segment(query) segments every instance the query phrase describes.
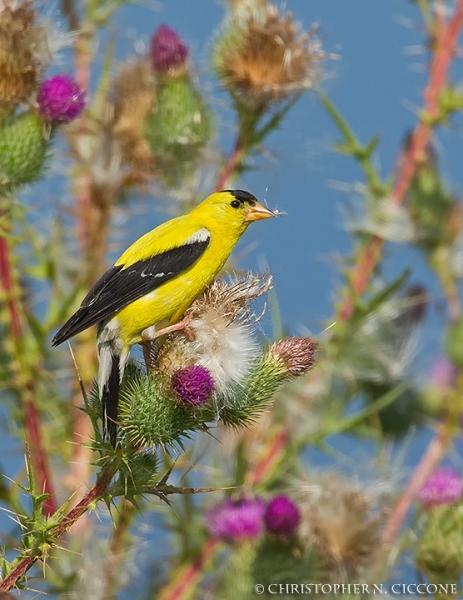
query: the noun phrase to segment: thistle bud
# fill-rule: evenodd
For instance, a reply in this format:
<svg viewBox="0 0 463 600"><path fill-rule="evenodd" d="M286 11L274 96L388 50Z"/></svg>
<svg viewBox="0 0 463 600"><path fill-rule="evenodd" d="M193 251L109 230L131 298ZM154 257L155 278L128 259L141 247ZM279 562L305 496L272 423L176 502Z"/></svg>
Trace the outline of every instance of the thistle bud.
<svg viewBox="0 0 463 600"><path fill-rule="evenodd" d="M0 189L3 187L10 188L29 183L38 179L42 171L47 154L49 139L45 124L39 116L32 112L27 112L4 123L0 127Z"/></svg>
<svg viewBox="0 0 463 600"><path fill-rule="evenodd" d="M429 580L436 584L446 584L460 581L463 565L463 513L461 505L453 503L437 506L423 514L422 529L416 543L415 558L418 568L425 573Z"/></svg>
<svg viewBox="0 0 463 600"><path fill-rule="evenodd" d="M226 542L231 543L240 542L257 538L262 535L264 527L264 522L265 502L260 498L256 497L251 499L241 499L235 500L228 498L213 509L207 513L207 528L212 536Z"/></svg>
<svg viewBox="0 0 463 600"><path fill-rule="evenodd" d="M445 397L450 393L456 382L457 378L457 371L455 367L448 358L441 357L432 364L429 370L429 374L428 385L422 391L421 403L424 410L429 414L436 416L440 415L445 405Z"/></svg>
<svg viewBox="0 0 463 600"><path fill-rule="evenodd" d="M125 377L125 383L120 395L119 418L121 429L129 446L139 448L182 444L182 440L199 426L192 411L183 404L177 401L171 388L170 378L160 373L146 375L137 370L132 374L128 371Z"/></svg>
<svg viewBox="0 0 463 600"><path fill-rule="evenodd" d="M167 25L163 23L151 38L150 51L151 61L154 69L160 73L166 74L181 67L186 63L188 56L188 47L178 33Z"/></svg>
<svg viewBox="0 0 463 600"><path fill-rule="evenodd" d="M188 172L200 155L199 150L205 146L211 136L212 126L210 112L200 93L186 76L165 79L158 89L157 109L149 114L145 122L144 135L154 156L157 165L164 177L166 183L174 185L178 183Z"/></svg>
<svg viewBox="0 0 463 600"><path fill-rule="evenodd" d="M439 172L436 154L432 147L428 146L419 158L418 167L408 191L406 205L410 216L416 228L417 243L426 251L432 251L442 242L451 244L461 230L461 211L458 207L457 200L452 191L448 189ZM406 140L403 161L405 158L410 142Z"/></svg>
<svg viewBox="0 0 463 600"><path fill-rule="evenodd" d="M300 337L289 337L278 341L269 348L267 355L269 359L279 363L284 370L287 376L298 376L303 374L309 370L315 363L315 352L318 347L318 343L314 340L310 338Z"/></svg>
<svg viewBox="0 0 463 600"><path fill-rule="evenodd" d="M45 120L52 122L70 122L79 116L82 112L85 106L85 93L72 78L64 74L60 74L44 81L40 86L37 95L38 113L43 116Z"/></svg>
<svg viewBox="0 0 463 600"><path fill-rule="evenodd" d="M181 401L186 405L195 406L200 406L208 402L212 396L214 389L214 382L210 373L206 368L199 365L192 365L175 372L171 379L172 388L176 393Z"/></svg>
<svg viewBox="0 0 463 600"><path fill-rule="evenodd" d="M268 531L275 534L286 535L290 536L295 532L300 520L300 511L293 501L285 495L281 495L272 499L267 506L264 517L265 524Z"/></svg>

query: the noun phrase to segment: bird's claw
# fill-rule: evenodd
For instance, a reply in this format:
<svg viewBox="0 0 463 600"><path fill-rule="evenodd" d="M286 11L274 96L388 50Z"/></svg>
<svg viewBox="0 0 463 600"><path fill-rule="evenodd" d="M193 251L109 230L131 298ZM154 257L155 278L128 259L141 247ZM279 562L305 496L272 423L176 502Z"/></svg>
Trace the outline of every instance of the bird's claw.
<svg viewBox="0 0 463 600"><path fill-rule="evenodd" d="M194 316L190 313L185 316L182 320L172 325L163 328L158 330L155 329L155 325L144 330L141 334L142 339L145 341L153 341L162 336L176 331L183 331L188 339L193 342L194 338L192 331L188 327L188 326Z"/></svg>
<svg viewBox="0 0 463 600"><path fill-rule="evenodd" d="M177 331L182 331L190 342L194 340L194 335L192 331L188 326L192 319L193 315L190 313L185 316L182 320L175 324L158 330L153 326L146 328L141 334L142 340L143 355L146 366L151 371L155 370L155 354L152 342L161 336Z"/></svg>

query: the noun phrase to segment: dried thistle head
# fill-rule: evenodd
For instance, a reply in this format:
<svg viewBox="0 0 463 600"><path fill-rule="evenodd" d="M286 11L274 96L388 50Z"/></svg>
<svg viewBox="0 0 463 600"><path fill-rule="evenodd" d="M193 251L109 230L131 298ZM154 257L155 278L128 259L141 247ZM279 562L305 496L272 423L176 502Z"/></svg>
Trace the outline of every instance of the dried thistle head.
<svg viewBox="0 0 463 600"><path fill-rule="evenodd" d="M228 88L256 107L264 107L273 102L278 102L299 91L313 86L318 73L318 64L325 56L319 40L315 37L316 27L302 33L300 24L295 21L291 13L281 14L273 3L257 9L247 11L247 18L234 19L229 32L225 32L223 39L217 46L215 56L216 68L219 76Z"/></svg>
<svg viewBox="0 0 463 600"><path fill-rule="evenodd" d="M218 391L226 392L229 386L238 383L245 377L258 354L258 348L251 326L260 318L253 313L251 303L269 290L272 284L272 278L266 274L258 276L249 273L246 277L231 284L219 279L209 286L203 295L195 301L189 310L192 317L189 327L193 335L193 341L187 340L183 334L173 334L162 346L156 359L156 368L170 374L190 364L196 364L207 368L213 377Z"/></svg>
<svg viewBox="0 0 463 600"><path fill-rule="evenodd" d="M232 283L228 283L222 279L215 280L206 290L202 296L195 301L190 310L193 315L193 319L201 317L211 311L210 316L214 319L214 313L221 316L228 324L235 322L245 324L254 323L261 317L256 317L251 306L252 302L267 292L272 286L273 282L272 277L265 273L258 275L250 273Z"/></svg>
<svg viewBox="0 0 463 600"><path fill-rule="evenodd" d="M114 132L114 118L113 107L108 103L103 110L100 118L93 118L89 117L77 127L71 125L68 131L68 139L74 158L89 178L92 192L92 203L99 207L104 209L115 203L122 188L129 183L131 175L130 167L125 161L121 144Z"/></svg>
<svg viewBox="0 0 463 600"><path fill-rule="evenodd" d="M282 363L287 373L292 376L298 376L307 372L315 364L315 352L318 347L318 342L310 338L304 337L290 337L282 339L275 343L269 348L268 353L273 359Z"/></svg>
<svg viewBox="0 0 463 600"><path fill-rule="evenodd" d="M354 482L334 474L319 479L317 483L309 488L309 493L298 501L302 516L299 533L302 542L313 547L327 576L342 577L351 580L374 575L375 567L378 567L382 548L381 540L385 523L386 511L384 506L378 505L377 499L363 490Z"/></svg>
<svg viewBox="0 0 463 600"><path fill-rule="evenodd" d="M2 10L0 6L0 112L11 110L30 99L36 88L42 69L40 50L46 43L46 36L44 28L36 24L36 13L33 9L31 0L19 4L6 2Z"/></svg>
<svg viewBox="0 0 463 600"><path fill-rule="evenodd" d="M463 230L463 206L459 197L454 203L449 210L446 221L445 226L445 239L451 244L455 243L458 238Z"/></svg>
<svg viewBox="0 0 463 600"><path fill-rule="evenodd" d="M239 11L246 12L246 14L253 10L260 10L264 8L268 4L268 0L227 0L227 4L229 5L231 11Z"/></svg>
<svg viewBox="0 0 463 600"><path fill-rule="evenodd" d="M128 61L121 66L113 83L114 121L114 133L120 142L123 152L129 163L144 171L151 171L154 166L154 159L148 143L143 136L145 120L149 112L154 109L156 102L156 79L153 71L147 59L137 61Z"/></svg>

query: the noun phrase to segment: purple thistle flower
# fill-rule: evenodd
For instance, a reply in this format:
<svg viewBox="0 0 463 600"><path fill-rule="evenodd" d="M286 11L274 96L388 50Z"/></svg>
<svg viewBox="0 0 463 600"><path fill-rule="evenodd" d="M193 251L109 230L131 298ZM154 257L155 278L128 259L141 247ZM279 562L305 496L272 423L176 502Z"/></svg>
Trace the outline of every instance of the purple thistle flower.
<svg viewBox="0 0 463 600"><path fill-rule="evenodd" d="M172 69L180 67L185 63L188 57L188 47L178 33L167 25L162 24L155 32L151 39L151 56L152 64L155 70L165 73Z"/></svg>
<svg viewBox="0 0 463 600"><path fill-rule="evenodd" d="M213 509L207 513L207 528L212 536L226 542L232 543L256 538L262 535L264 527L264 516L266 505L264 501L258 497L251 499L244 499L234 500L227 498Z"/></svg>
<svg viewBox="0 0 463 600"><path fill-rule="evenodd" d="M172 375L171 382L172 389L178 394L183 403L194 406L198 406L207 402L210 398L214 390L214 381L209 371L205 367L198 365L193 365L178 370Z"/></svg>
<svg viewBox="0 0 463 600"><path fill-rule="evenodd" d="M456 502L462 498L463 492L463 479L458 471L450 467L442 467L437 469L428 479L420 491L419 496L421 503L427 508L441 504L446 504Z"/></svg>
<svg viewBox="0 0 463 600"><path fill-rule="evenodd" d="M267 506L264 517L265 524L268 531L272 533L286 535L292 535L296 529L300 520L300 511L293 501L285 495L280 495L272 499Z"/></svg>
<svg viewBox="0 0 463 600"><path fill-rule="evenodd" d="M451 361L447 358L440 358L432 365L430 373L430 383L441 392L445 392L451 388L455 381L456 375L456 370Z"/></svg>
<svg viewBox="0 0 463 600"><path fill-rule="evenodd" d="M60 74L44 81L40 86L37 95L38 111L47 121L64 122L68 122L73 120L81 114L85 106L85 93L69 75Z"/></svg>

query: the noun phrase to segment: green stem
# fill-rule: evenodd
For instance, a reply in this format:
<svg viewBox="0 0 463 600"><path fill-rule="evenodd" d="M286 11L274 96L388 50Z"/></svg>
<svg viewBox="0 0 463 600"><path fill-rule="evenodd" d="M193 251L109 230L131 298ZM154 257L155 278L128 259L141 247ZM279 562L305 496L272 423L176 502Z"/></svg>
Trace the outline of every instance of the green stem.
<svg viewBox="0 0 463 600"><path fill-rule="evenodd" d="M100 476L94 485L81 501L58 521L53 530L53 544L71 528L73 524L77 521L100 500L104 497L117 470L118 466L117 460L109 463L104 467ZM36 561L44 557L46 549L41 541L37 546L25 549L12 565L12 570L3 580L0 584L0 592L7 592L21 581L29 569L34 565Z"/></svg>

